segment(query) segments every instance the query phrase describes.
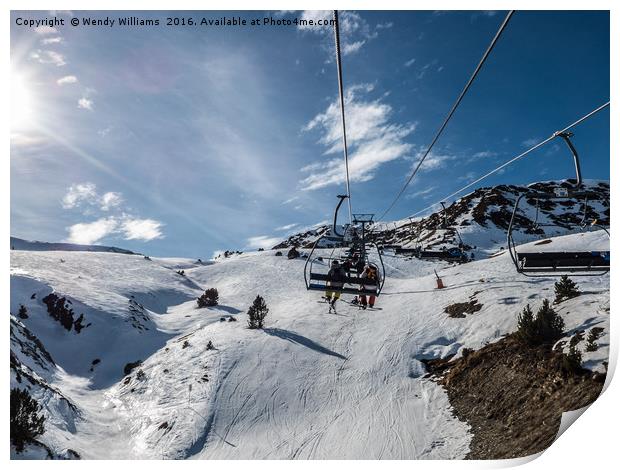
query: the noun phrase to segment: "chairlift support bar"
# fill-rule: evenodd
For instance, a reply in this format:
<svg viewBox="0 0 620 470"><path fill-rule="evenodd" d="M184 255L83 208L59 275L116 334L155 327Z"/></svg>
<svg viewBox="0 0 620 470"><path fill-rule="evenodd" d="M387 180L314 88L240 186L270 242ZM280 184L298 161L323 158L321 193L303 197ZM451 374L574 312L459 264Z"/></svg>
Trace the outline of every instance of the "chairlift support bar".
<svg viewBox="0 0 620 470"><path fill-rule="evenodd" d="M337 222L338 212L344 201L344 200L349 198L349 196L347 195L338 195L339 201L334 212L333 223L333 225L332 230L335 235L339 237L344 237L344 233L339 233L337 229Z"/></svg>
<svg viewBox="0 0 620 470"><path fill-rule="evenodd" d="M576 183L574 186L575 189L580 189L582 186L582 179L581 168L578 154L576 149L570 139L574 134L570 132L558 132L554 133L554 137L559 137L563 139L569 148L573 157L575 167L576 177Z"/></svg>

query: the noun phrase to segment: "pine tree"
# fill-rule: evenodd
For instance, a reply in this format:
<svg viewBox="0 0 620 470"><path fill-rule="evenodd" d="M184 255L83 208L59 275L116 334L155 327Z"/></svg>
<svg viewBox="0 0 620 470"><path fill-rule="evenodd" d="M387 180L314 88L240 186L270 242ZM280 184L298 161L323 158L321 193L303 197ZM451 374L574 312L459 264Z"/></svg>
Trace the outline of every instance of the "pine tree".
<svg viewBox="0 0 620 470"><path fill-rule="evenodd" d="M16 388L12 388L10 394L10 435L11 441L15 446L17 451L20 452L24 449L24 444L33 440L44 432L45 417L38 414L41 408L37 401L31 397L27 390L23 390Z"/></svg>
<svg viewBox="0 0 620 470"><path fill-rule="evenodd" d="M538 338L538 334L536 330L536 326L533 313L528 303L523 310L519 315L518 320L518 330L517 334L520 339L528 343L535 343Z"/></svg>
<svg viewBox="0 0 620 470"><path fill-rule="evenodd" d="M249 317L248 323L249 329L262 329L264 325L264 320L269 310L266 304L264 299L258 294L252 305L249 309L247 313Z"/></svg>
<svg viewBox="0 0 620 470"><path fill-rule="evenodd" d="M66 305L67 299L64 297L58 297L55 293L51 293L42 299L43 303L45 303L49 314L56 320L60 322L63 327L69 331L72 329L74 320L73 319L73 310Z"/></svg>
<svg viewBox="0 0 620 470"><path fill-rule="evenodd" d="M580 295L579 289L575 282L570 279L567 275L562 275L560 280L556 282L554 286L555 294L555 302L556 304L569 299L576 297Z"/></svg>
<svg viewBox="0 0 620 470"><path fill-rule="evenodd" d="M524 342L535 345L552 342L560 338L564 333L564 321L553 309L550 304L549 300L545 299L534 317L531 309L529 303L518 316L518 324L517 337Z"/></svg>
<svg viewBox="0 0 620 470"><path fill-rule="evenodd" d="M598 350L598 345L596 341L602 336L603 329L598 327L593 327L590 331L587 338L586 349L587 352L592 352Z"/></svg>
<svg viewBox="0 0 620 470"><path fill-rule="evenodd" d="M288 259L294 259L300 257L300 254L294 245L288 252L287 255Z"/></svg>
<svg viewBox="0 0 620 470"><path fill-rule="evenodd" d="M544 299L542 305L537 312L536 319L535 317L536 330L541 342L551 342L561 337L564 332L564 321L552 308L548 299Z"/></svg>
<svg viewBox="0 0 620 470"><path fill-rule="evenodd" d="M24 305L20 305L18 312L18 317L21 319L26 319L28 318L27 309Z"/></svg>
<svg viewBox="0 0 620 470"><path fill-rule="evenodd" d="M218 305L219 298L219 294L217 288L210 288L205 290L205 291L197 300L198 308L212 307Z"/></svg>

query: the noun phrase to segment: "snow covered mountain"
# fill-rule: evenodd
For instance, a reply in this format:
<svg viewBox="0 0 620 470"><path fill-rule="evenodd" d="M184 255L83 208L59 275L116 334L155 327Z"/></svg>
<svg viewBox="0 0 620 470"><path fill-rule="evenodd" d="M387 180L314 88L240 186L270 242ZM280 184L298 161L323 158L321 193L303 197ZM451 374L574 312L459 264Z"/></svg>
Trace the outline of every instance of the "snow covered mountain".
<svg viewBox="0 0 620 470"><path fill-rule="evenodd" d="M32 445L12 458L105 458L298 459L313 458L456 459L475 454L480 428L466 416L456 417L451 390L426 374L428 361L442 359L456 361L488 345L497 344L517 327L517 316L528 302L536 310L544 298L553 300L553 278L528 279L517 274L507 253L458 266L386 255L386 285L377 305L382 310L362 311L341 301L337 315L328 315L319 293L305 291L302 259L288 259L271 251L245 253L204 265L188 259L147 258L107 252L15 250L11 250L11 387L26 388L42 406L47 426L38 446ZM584 370L605 374L609 351L609 275L576 279L582 295L554 306L565 322L565 336L557 345L561 353L573 343L580 350ZM500 233L492 208L506 204L483 191L454 207L454 220L488 211L463 228L477 226ZM585 232L551 239L550 244L560 250L584 244L607 250L610 242L604 232ZM264 330L248 330L246 312L257 294L263 296L269 308ZM211 286L219 290L219 306L197 309L196 298ZM585 339L596 328L597 349L588 348ZM434 269L447 287L437 291ZM454 305L474 305L453 316ZM406 241L406 228L394 232ZM548 406L543 393L540 406Z"/></svg>
<svg viewBox="0 0 620 470"><path fill-rule="evenodd" d="M506 185L479 188L446 206L445 214L440 210L425 217L378 223L373 229L369 238L379 245L397 245L407 248L421 247L434 250L459 246L459 234L468 253L473 253L476 259L491 255L506 246L506 234L515 201L520 195L536 191L552 193L559 187L569 187L569 181L558 182L539 182L528 186ZM582 220L587 223L597 220L599 225L610 226L609 194L610 188L607 181L585 180L583 189L597 196L586 201L565 200L538 201L530 197L522 198L516 218L515 239L522 243L546 236L555 236L582 231L578 226ZM330 227L322 226L315 230L293 235L273 248L278 249L294 246L309 248ZM442 228L445 216L446 229ZM540 213L537 218L537 204Z"/></svg>
<svg viewBox="0 0 620 470"><path fill-rule="evenodd" d="M55 243L35 241L30 241L14 237L10 237L11 249L33 251L79 251L102 252L107 252L127 254L137 254L129 250L115 247L98 245L84 245L68 243Z"/></svg>

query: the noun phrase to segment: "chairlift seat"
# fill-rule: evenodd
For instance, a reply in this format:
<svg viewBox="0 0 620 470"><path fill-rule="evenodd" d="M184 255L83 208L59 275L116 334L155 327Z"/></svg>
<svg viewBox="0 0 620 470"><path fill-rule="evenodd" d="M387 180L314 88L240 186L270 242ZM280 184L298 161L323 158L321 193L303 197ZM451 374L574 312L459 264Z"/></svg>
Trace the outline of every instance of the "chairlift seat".
<svg viewBox="0 0 620 470"><path fill-rule="evenodd" d="M400 247L395 249L395 254L401 254L405 255L410 254L417 254L419 251L419 249L415 248L404 248Z"/></svg>
<svg viewBox="0 0 620 470"><path fill-rule="evenodd" d="M360 294L367 295L378 295L376 289L377 288L371 289L366 287L363 291L357 288L346 287L338 288L333 287L322 284L311 284L308 286L308 290L322 291L324 292L328 290L330 291L339 292L343 294L360 295Z"/></svg>
<svg viewBox="0 0 620 470"><path fill-rule="evenodd" d="M608 271L610 264L610 251L583 251L581 252L545 252L517 253L517 258L520 270L527 272L542 272L565 271L569 272L588 271Z"/></svg>
<svg viewBox="0 0 620 470"><path fill-rule="evenodd" d="M420 251L419 256L420 258L439 259L460 259L463 257L463 253L459 250L436 250L434 251Z"/></svg>
<svg viewBox="0 0 620 470"><path fill-rule="evenodd" d="M376 288L377 281L374 279L370 279L357 277L353 277L347 276L346 280L342 282L346 284L352 284L368 286ZM328 282L328 275L319 273L310 273L310 280L315 281L321 281Z"/></svg>

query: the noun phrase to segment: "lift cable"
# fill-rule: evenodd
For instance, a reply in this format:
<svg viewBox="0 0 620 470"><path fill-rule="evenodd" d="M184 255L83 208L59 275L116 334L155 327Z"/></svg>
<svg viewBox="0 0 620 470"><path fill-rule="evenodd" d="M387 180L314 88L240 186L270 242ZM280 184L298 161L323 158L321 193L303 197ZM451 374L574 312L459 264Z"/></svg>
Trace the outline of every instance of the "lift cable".
<svg viewBox="0 0 620 470"><path fill-rule="evenodd" d="M431 151L441 135L458 107L479 73L483 65L491 53L515 11L511 9L508 13L487 49L483 55L476 68L454 104L428 147L404 185L390 205L377 220L382 220L393 208L405 191L419 170L422 164Z"/></svg>
<svg viewBox="0 0 620 470"><path fill-rule="evenodd" d="M475 185L481 181L496 173L511 164L521 159L530 153L554 139L560 134L565 132L585 121L610 105L610 102L608 101L561 130L554 133L550 136L542 141L536 144L527 150L502 164L496 168L483 175L451 194L446 196L429 206L409 216L413 217L426 211L431 209L442 201L446 201L450 199Z"/></svg>
<svg viewBox="0 0 620 470"><path fill-rule="evenodd" d="M336 59L338 78L339 96L341 115L345 169L346 177L346 194L348 197L348 203L349 221L351 225L353 221L350 185L348 151L345 120L344 98L343 87L342 70L340 46L340 40L338 16L338 11L335 9L333 13Z"/></svg>

